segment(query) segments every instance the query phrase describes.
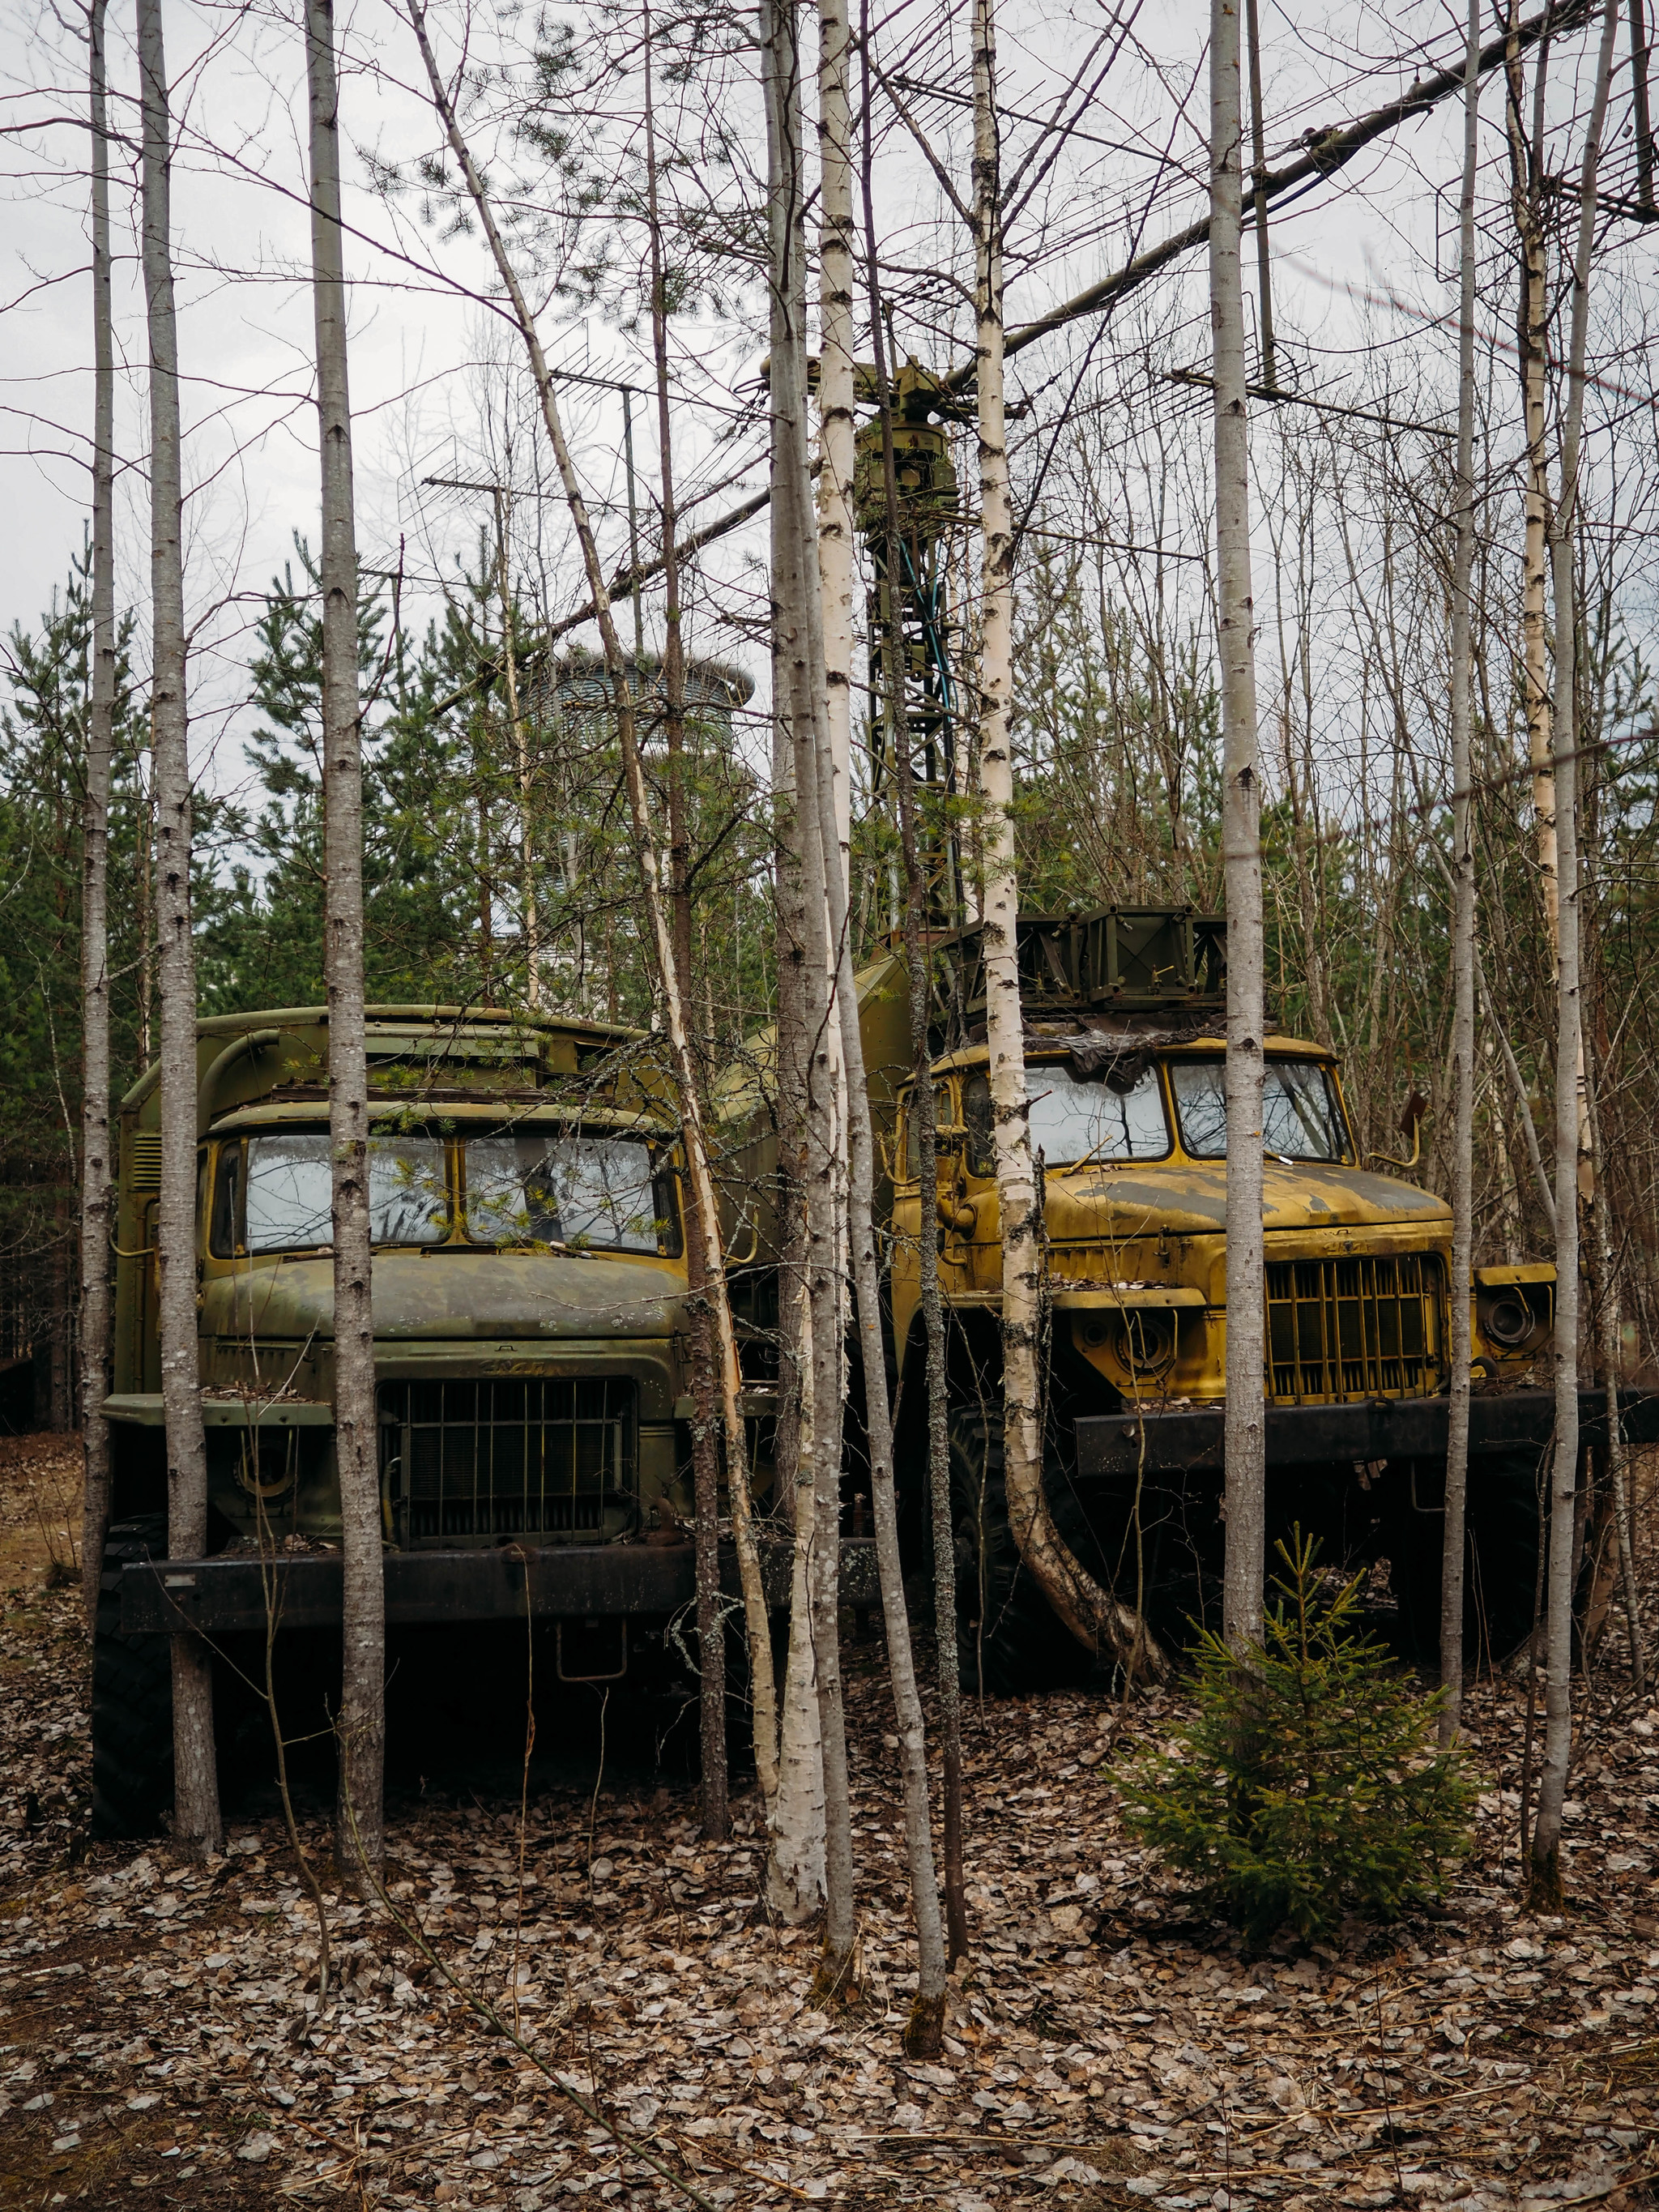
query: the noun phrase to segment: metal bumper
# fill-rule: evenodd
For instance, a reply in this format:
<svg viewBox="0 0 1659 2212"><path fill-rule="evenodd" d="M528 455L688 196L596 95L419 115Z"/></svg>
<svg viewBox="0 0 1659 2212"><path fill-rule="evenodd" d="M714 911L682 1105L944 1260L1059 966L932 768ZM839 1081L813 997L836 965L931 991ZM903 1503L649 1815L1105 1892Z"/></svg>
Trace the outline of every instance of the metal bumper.
<svg viewBox="0 0 1659 2212"><path fill-rule="evenodd" d="M389 1626L672 1615L696 1601L695 1560L690 1543L665 1547L647 1544L387 1553L385 1558L386 1617ZM127 1564L121 1576L121 1628L124 1634L159 1633L191 1627L211 1634L264 1628L272 1608L283 1628L338 1627L342 1616L343 1562L338 1553L293 1554L268 1559L243 1553L198 1560L150 1560ZM880 1604L873 1539L843 1538L840 1565L842 1603L860 1608ZM765 1543L760 1553L769 1601L775 1608L787 1604L793 1561L789 1544ZM739 1591L735 1553L721 1547L721 1586L731 1595Z"/></svg>
<svg viewBox="0 0 1659 2212"><path fill-rule="evenodd" d="M1266 1407L1266 1462L1273 1466L1443 1458L1448 1446L1449 1400L1443 1396L1413 1400L1378 1400L1351 1404ZM1219 1472L1223 1463L1223 1412L1218 1407L1081 1417L1076 1423L1079 1472L1082 1476ZM1470 1398L1470 1451L1483 1454L1542 1448L1554 1431L1554 1399L1552 1391L1523 1390ZM1620 1425L1628 1443L1659 1442L1659 1393L1631 1390L1620 1393ZM1589 1446L1607 1442L1606 1394L1587 1389L1580 1392L1581 1441Z"/></svg>

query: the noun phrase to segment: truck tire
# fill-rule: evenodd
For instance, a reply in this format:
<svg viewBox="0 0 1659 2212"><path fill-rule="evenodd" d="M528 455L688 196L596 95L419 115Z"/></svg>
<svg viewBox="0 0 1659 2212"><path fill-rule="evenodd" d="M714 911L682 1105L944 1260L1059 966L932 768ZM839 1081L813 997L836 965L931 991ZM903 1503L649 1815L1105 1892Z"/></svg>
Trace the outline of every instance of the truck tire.
<svg viewBox="0 0 1659 2212"><path fill-rule="evenodd" d="M1524 1449L1470 1455L1466 1504L1466 1555L1463 1642L1465 1662L1500 1665L1524 1644L1533 1627L1540 1528L1537 1452ZM1407 1656L1431 1668L1439 1662L1443 1520L1401 1513L1389 1534L1391 1584L1400 1611L1399 1642ZM1437 1494L1443 1495L1443 1468L1433 1473Z"/></svg>
<svg viewBox="0 0 1659 2212"><path fill-rule="evenodd" d="M1000 1411L959 1405L951 1410L947 1431L955 1552L959 1664L964 1687L988 1694L1012 1695L1078 1684L1085 1679L1094 1661L1054 1613L1018 1549L1008 1522L1004 1478L1003 1422Z"/></svg>
<svg viewBox="0 0 1659 2212"><path fill-rule="evenodd" d="M125 1562L166 1555L166 1516L151 1515L112 1524L106 1545L94 1633L91 1717L93 1760L93 1832L108 1838L135 1838L158 1833L173 1795L173 1733L171 1690L171 1639L165 1636L125 1637L120 1632L120 1574Z"/></svg>
<svg viewBox="0 0 1659 2212"><path fill-rule="evenodd" d="M1533 1631L1541 1529L1539 1449L1522 1449L1471 1456L1466 1513L1468 1553L1466 1582L1466 1650L1500 1666L1524 1644Z"/></svg>

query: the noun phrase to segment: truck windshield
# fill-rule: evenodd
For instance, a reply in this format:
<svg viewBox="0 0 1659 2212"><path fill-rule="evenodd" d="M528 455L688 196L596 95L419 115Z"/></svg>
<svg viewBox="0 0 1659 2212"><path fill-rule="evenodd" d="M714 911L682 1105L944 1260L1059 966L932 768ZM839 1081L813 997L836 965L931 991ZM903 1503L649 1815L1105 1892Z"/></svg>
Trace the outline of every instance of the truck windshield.
<svg viewBox="0 0 1659 2212"><path fill-rule="evenodd" d="M222 1155L222 1176L233 1186L227 1194L232 1218L240 1213L243 1224L240 1243L250 1253L327 1246L331 1243L331 1139L325 1133L294 1132L251 1136L246 1144L245 1192L238 1206L233 1181L241 1164L234 1148ZM369 1188L372 1242L380 1246L440 1243L447 1233L448 1214L443 1143L434 1137L375 1136L369 1144Z"/></svg>
<svg viewBox="0 0 1659 2212"><path fill-rule="evenodd" d="M1325 1067L1319 1062L1268 1059L1264 1070L1263 1138L1265 1153L1280 1160L1342 1161L1348 1157L1346 1128L1334 1087ZM1224 1158L1227 1141L1227 1119L1223 1060L1171 1060L1170 1073L1183 1143L1188 1153L1198 1158Z"/></svg>
<svg viewBox="0 0 1659 2212"><path fill-rule="evenodd" d="M532 1242L656 1255L662 1243L659 1206L648 1146L641 1139L522 1131L470 1139L465 1145L465 1234L473 1243L508 1244Z"/></svg>
<svg viewBox="0 0 1659 2212"><path fill-rule="evenodd" d="M1140 1160L1162 1158L1170 1151L1169 1132L1155 1066L1147 1065L1127 1091L1118 1091L1105 1080L1081 1079L1064 1062L1042 1062L1027 1066L1030 1140L1033 1151L1042 1150L1048 1167L1058 1167L1086 1160Z"/></svg>

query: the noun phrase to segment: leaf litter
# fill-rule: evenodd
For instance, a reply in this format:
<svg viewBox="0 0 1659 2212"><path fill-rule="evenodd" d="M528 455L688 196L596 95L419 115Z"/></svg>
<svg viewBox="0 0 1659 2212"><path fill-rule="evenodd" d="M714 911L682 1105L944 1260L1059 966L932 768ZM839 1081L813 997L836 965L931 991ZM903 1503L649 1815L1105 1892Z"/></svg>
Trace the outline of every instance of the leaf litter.
<svg viewBox="0 0 1659 2212"><path fill-rule="evenodd" d="M1627 2212L1659 2202L1659 1709L1632 1696L1616 1626L1584 1686L1568 1817L1570 1910L1528 1917L1516 1838L1525 1688L1508 1677L1480 1682L1465 1701L1470 1762L1483 1781L1474 1848L1440 1916L1251 1953L1124 1836L1110 1771L1121 1750L1168 1735L1182 1712L1179 1691L1121 1703L1090 1690L970 1705L965 1715L972 1957L953 1979L941 2061L907 2063L900 2043L915 1972L889 1703L878 1642L847 1646L864 2000L830 2016L806 2008L814 1937L768 1918L756 1796L738 1793L729 1844L698 1842L694 1790L617 1769L536 1789L521 1834L516 1791L479 1800L464 1787L392 1798L387 1914L329 1893L337 1984L315 2016L316 1920L276 1814L230 1817L226 1855L198 1867L167 1844L90 1842L87 1667L76 1590L53 1577L35 1505L71 1438L0 1447L0 2207L52 2206L556 2208L560 2203L996 2207L1024 2203L1180 2212L1427 2204L1475 2212L1583 2203ZM309 1819L306 1846L326 1864L324 1824ZM562 2096L549 2072L604 2118L601 2126Z"/></svg>

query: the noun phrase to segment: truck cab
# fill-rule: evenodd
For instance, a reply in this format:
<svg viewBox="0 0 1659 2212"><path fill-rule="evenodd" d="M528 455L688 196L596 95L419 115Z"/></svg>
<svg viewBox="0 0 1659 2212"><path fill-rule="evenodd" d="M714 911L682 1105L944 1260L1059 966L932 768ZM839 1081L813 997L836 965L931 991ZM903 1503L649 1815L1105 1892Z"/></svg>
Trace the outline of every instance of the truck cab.
<svg viewBox="0 0 1659 2212"><path fill-rule="evenodd" d="M662 1627L693 1591L684 1310L686 1285L678 1121L642 1038L605 1025L456 1007L409 1006L368 1009L373 1302L388 1626L396 1628L517 1620L550 1623L560 1677L603 1680L667 1664ZM120 1107L114 1387L105 1406L112 1436L112 1526L100 1614L94 1732L100 1826L130 1832L154 1825L164 1789L167 1632L190 1626L216 1639L263 1630L273 1601L286 1628L327 1628L341 1617L340 1507L333 1447L333 1309L326 1014L307 1007L216 1018L198 1024L197 1275L200 1371L210 1481L210 1557L167 1559L155 1237L161 1146L158 1070L137 1082Z"/></svg>
<svg viewBox="0 0 1659 2212"><path fill-rule="evenodd" d="M1224 1543L1222 1431L1227 1373L1224 923L1186 910L1114 908L1079 917L1020 917L1018 950L1031 1145L1041 1161L1048 1310L1046 1486L1057 1524L1094 1577L1144 1609L1156 1631L1180 1644L1215 1612ZM1387 1565L1405 1641L1425 1650L1436 1644L1450 1364L1450 1210L1445 1200L1359 1147L1336 1053L1318 1042L1277 1033L1264 1040L1265 1412L1270 1546L1295 1523L1320 1535L1331 1563ZM982 944L975 929L938 947L940 1049L931 1067L938 1139L938 1188L921 1190L913 1085L900 1093L893 1143L892 1296L895 1356L908 1407L921 1398L921 1264L933 1243L950 1334L950 1432L965 1662L991 1686L1017 1688L1076 1673L1087 1664L1021 1571L1001 1516L1001 1235L993 1140ZM1540 1263L1477 1267L1474 1288L1470 1527L1488 1641L1510 1646L1530 1626L1537 1549L1536 1468L1553 1427L1553 1400L1534 1369L1553 1338L1553 1267Z"/></svg>

